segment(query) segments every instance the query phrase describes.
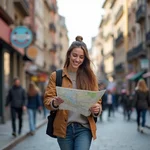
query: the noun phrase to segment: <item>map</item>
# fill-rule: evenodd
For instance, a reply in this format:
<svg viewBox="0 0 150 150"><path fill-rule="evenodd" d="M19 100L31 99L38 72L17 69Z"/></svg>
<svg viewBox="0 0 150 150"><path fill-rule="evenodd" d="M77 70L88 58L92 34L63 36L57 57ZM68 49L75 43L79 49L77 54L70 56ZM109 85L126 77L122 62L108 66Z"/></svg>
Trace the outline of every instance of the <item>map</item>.
<svg viewBox="0 0 150 150"><path fill-rule="evenodd" d="M63 100L65 101L61 104L60 103L59 109L65 110L69 110L80 113L85 116L88 116L92 113L89 110L90 107L94 104L99 101L105 92L106 90L97 91L81 90L68 88L60 87L56 87L57 95L59 97Z"/></svg>

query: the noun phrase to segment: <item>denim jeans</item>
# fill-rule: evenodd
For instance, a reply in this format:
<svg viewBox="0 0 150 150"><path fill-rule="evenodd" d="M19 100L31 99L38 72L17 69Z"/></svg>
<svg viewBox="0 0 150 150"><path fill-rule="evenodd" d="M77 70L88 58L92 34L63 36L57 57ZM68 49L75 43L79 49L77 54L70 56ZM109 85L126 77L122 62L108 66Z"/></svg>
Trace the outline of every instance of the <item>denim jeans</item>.
<svg viewBox="0 0 150 150"><path fill-rule="evenodd" d="M87 128L84 127L78 123L70 123L72 124L68 125L67 129L66 138L62 138L58 137L57 138L58 143L61 150L89 150L90 148L92 137L91 130Z"/></svg>
<svg viewBox="0 0 150 150"><path fill-rule="evenodd" d="M144 109L137 109L137 125L140 126L140 117L142 117L142 127L145 127L146 117L146 111L148 110Z"/></svg>
<svg viewBox="0 0 150 150"><path fill-rule="evenodd" d="M15 108L11 107L11 112L12 126L13 132L16 133L16 119L18 116L19 122L19 127L18 132L20 135L22 128L22 124L23 120L22 117L23 113L22 108Z"/></svg>
<svg viewBox="0 0 150 150"><path fill-rule="evenodd" d="M36 109L32 109L28 108L28 112L29 122L30 131L35 131L36 125Z"/></svg>

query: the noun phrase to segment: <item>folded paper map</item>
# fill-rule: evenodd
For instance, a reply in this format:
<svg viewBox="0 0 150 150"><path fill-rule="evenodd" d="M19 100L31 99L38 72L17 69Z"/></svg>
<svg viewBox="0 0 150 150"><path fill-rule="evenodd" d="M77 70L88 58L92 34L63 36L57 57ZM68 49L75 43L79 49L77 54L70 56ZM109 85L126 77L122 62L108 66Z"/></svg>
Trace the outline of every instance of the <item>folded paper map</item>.
<svg viewBox="0 0 150 150"><path fill-rule="evenodd" d="M89 116L90 114L89 108L94 104L99 101L105 92L106 90L97 91L81 90L69 88L57 87L56 86L57 96L64 100L64 101L61 105L60 103L59 109L62 110L69 110L80 113L81 114L85 116Z"/></svg>

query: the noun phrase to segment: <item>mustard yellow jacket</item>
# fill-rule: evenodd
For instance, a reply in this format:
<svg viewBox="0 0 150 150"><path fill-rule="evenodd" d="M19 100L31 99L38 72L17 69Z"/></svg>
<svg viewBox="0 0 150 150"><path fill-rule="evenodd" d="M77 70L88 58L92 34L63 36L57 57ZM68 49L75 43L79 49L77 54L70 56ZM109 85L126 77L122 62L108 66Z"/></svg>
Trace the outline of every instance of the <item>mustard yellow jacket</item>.
<svg viewBox="0 0 150 150"><path fill-rule="evenodd" d="M56 136L64 138L66 137L67 122L68 118L68 110L58 110L56 117L54 121L54 133L52 133ZM44 104L47 109L52 110L53 110L50 104L51 100L56 96L56 72L53 72L50 76L49 82L45 92L44 99ZM72 83L67 72L67 69L65 68L63 69L62 78L62 87L68 88L72 88ZM96 139L96 125L94 120L92 114L91 115L87 117L89 122L90 128L92 133L93 139ZM98 86L95 86L95 91L98 91ZM99 103L101 103L100 100Z"/></svg>

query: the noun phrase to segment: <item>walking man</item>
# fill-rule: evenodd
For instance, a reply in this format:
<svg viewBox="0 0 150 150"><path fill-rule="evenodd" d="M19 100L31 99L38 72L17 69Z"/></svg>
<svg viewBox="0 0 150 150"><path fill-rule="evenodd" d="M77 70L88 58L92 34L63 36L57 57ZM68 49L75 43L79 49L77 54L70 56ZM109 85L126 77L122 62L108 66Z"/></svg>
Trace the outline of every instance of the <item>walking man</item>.
<svg viewBox="0 0 150 150"><path fill-rule="evenodd" d="M20 136L22 129L22 125L23 119L22 121L23 111L27 109L26 108L27 96L25 91L20 84L20 82L19 78L14 78L13 82L13 86L11 87L9 91L6 99L6 103L5 105L7 108L10 103L11 120L12 122L12 134L15 138L17 136L16 131L16 119L18 116L19 122L19 126L18 133Z"/></svg>

